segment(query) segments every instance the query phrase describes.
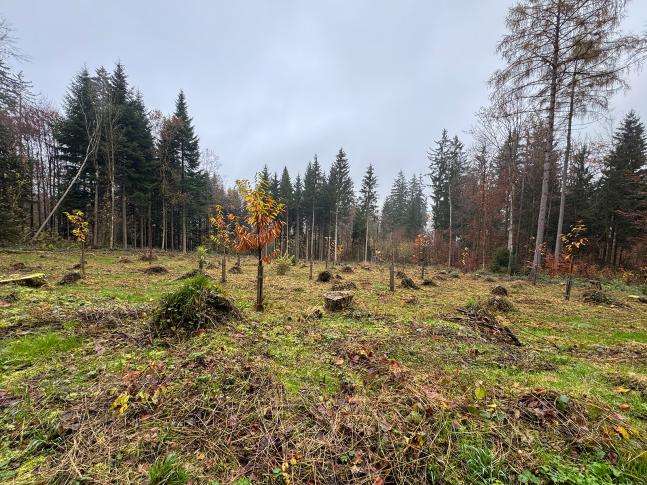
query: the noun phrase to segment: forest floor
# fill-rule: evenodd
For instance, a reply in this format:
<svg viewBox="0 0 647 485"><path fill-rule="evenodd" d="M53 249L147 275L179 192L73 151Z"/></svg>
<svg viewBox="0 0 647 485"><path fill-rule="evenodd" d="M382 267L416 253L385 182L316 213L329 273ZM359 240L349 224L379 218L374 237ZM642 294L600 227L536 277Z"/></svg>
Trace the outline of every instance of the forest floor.
<svg viewBox="0 0 647 485"><path fill-rule="evenodd" d="M642 290L609 281L603 288L616 302L595 305L581 301L588 282L577 281L570 301L563 300L563 280L544 280L535 286L522 279L427 270L438 285L388 291L388 267L352 265L352 272L332 271L341 276L326 284L308 280L309 267L297 263L286 276L278 276L271 265L266 268L266 312L253 311L255 268L253 259L243 259L242 274L228 274L224 290L242 311L244 318L184 339L152 338L148 323L159 297L183 284L173 279L196 267L195 255L162 254L152 263L141 261L137 252L89 251L85 279L65 286L56 283L79 260L76 252L0 252L0 275L44 272L49 284L40 288L0 285L0 483L236 483L352 484L427 483L553 483L580 484L647 483L647 305L632 297ZM334 313L316 311L334 282L355 283L353 308ZM497 284L508 288L512 311L495 313L485 326L475 312ZM168 268L169 274L145 274L151 264ZM419 269L408 267L403 269L419 284ZM501 326L507 326L523 345L517 346ZM221 271L217 266L206 270L217 279ZM315 277L324 265L315 264Z"/></svg>

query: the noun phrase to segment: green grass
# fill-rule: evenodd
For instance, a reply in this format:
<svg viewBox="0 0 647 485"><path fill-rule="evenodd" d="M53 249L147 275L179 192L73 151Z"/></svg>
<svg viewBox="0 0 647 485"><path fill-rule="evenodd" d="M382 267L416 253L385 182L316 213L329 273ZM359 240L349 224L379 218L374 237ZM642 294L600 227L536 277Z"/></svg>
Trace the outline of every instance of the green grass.
<svg viewBox="0 0 647 485"><path fill-rule="evenodd" d="M184 466L180 462L175 454L172 454L162 459L159 459L152 464L149 470L149 485L184 485L188 483L190 479L190 475Z"/></svg>
<svg viewBox="0 0 647 485"><path fill-rule="evenodd" d="M52 332L42 334L34 335L29 335L19 339L0 344L0 366L30 365L36 362L47 359L60 352L68 352L79 347L81 343L80 337L68 336Z"/></svg>

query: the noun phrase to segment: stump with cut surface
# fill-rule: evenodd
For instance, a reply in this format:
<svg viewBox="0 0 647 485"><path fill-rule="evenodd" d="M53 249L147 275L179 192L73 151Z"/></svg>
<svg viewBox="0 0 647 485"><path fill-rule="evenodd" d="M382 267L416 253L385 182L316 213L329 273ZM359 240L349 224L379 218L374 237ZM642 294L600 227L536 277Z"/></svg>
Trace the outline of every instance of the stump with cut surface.
<svg viewBox="0 0 647 485"><path fill-rule="evenodd" d="M324 306L326 310L331 311L339 311L349 307L352 302L353 297L353 293L349 291L332 291L324 295Z"/></svg>
<svg viewBox="0 0 647 485"><path fill-rule="evenodd" d="M0 280L0 285L13 284L35 288L38 288L47 284L43 273L35 273L27 275L24 276L12 277Z"/></svg>

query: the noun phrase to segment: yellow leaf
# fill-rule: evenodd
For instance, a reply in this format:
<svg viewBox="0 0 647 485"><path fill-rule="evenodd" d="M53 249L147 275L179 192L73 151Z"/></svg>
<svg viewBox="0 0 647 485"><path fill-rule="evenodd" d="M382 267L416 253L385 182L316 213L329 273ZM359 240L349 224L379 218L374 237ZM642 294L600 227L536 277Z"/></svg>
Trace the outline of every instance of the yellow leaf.
<svg viewBox="0 0 647 485"><path fill-rule="evenodd" d="M616 426L614 429L623 439L628 440L630 439L630 435L626 428L622 426Z"/></svg>

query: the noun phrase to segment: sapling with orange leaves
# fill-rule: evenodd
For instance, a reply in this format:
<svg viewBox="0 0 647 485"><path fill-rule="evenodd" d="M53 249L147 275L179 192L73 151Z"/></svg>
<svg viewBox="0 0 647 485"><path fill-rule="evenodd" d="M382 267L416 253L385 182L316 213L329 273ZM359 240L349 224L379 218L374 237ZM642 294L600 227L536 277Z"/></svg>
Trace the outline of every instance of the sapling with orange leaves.
<svg viewBox="0 0 647 485"><path fill-rule="evenodd" d="M425 269L431 262L433 239L431 234L425 233L417 234L414 244L414 259L421 267L421 278L424 279L425 275Z"/></svg>
<svg viewBox="0 0 647 485"><path fill-rule="evenodd" d="M71 213L67 212L64 213L68 221L72 226L72 233L75 238L80 244L81 249L80 264L80 270L81 276L85 276L85 259L84 252L86 239L88 231L88 222L83 212L77 209Z"/></svg>
<svg viewBox="0 0 647 485"><path fill-rule="evenodd" d="M569 270L567 282L565 290L565 299L569 301L572 284L572 279L575 256L588 244L588 239L584 236L587 230L587 229L581 220L572 226L568 234L561 235L561 240L563 244L564 252L564 257L569 263Z"/></svg>
<svg viewBox="0 0 647 485"><path fill-rule="evenodd" d="M223 215L221 206L216 208L216 216L211 218L211 223L215 228L216 232L212 239L226 247L231 248L237 252L252 252L257 256L256 311L263 311L263 283L264 263L269 263L276 256L277 250L263 257L263 251L280 235L284 222L278 218L285 211L285 205L274 199L268 189L268 184L265 179L257 177L253 185L249 180L237 180L236 185L244 200L245 216L240 218L233 214Z"/></svg>

